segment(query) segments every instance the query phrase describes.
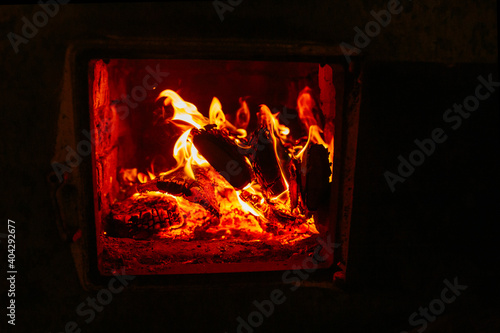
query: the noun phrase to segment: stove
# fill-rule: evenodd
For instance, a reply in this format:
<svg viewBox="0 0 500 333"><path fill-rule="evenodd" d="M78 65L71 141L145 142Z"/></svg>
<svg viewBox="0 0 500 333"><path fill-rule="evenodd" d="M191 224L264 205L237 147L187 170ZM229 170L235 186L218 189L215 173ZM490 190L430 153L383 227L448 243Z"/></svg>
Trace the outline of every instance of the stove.
<svg viewBox="0 0 500 333"><path fill-rule="evenodd" d="M329 276L344 277L347 261L360 91L358 61L347 64L339 49L312 43L283 44L226 40L129 40L75 42L68 50L62 109L71 121L60 125L60 137L68 143L65 163L53 163L54 173L63 182L54 187L56 202L61 218L59 222L61 234L71 242L81 281L88 285L95 285L99 279L122 272L143 277L145 281L162 281L168 276L233 273L243 275L254 272L281 272L299 267L314 258L314 269L329 271ZM78 202L77 207L67 204L68 194Z"/></svg>

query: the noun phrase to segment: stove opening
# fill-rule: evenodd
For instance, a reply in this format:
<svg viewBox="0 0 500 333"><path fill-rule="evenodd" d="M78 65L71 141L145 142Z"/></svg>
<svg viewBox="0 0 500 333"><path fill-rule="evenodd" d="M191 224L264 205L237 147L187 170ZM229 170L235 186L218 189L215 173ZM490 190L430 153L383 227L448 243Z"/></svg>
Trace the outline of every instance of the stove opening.
<svg viewBox="0 0 500 333"><path fill-rule="evenodd" d="M312 256L318 244L316 238L322 234L334 233L334 214L331 205L336 108L343 93L344 70L342 66L300 62L197 60L94 59L89 62L89 88L92 137L94 141L93 162L94 194L98 265L101 274L110 275L124 268L129 275L210 273L285 270L298 266L308 256ZM327 261L319 263L319 267L330 267L334 258L330 255Z"/></svg>

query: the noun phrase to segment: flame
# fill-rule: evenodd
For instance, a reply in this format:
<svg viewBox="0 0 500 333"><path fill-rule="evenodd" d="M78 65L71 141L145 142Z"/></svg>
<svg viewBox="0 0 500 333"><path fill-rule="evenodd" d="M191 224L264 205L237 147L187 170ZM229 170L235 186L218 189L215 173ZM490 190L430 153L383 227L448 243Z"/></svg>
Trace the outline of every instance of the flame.
<svg viewBox="0 0 500 333"><path fill-rule="evenodd" d="M260 115L261 124L266 126L270 131L273 143L274 152L277 159L278 165L280 169L281 176L286 188L286 192L288 192L289 186L288 182L285 175L284 170L283 162L278 157L278 139L286 140L286 137L290 132L289 128L279 123L278 119L279 113L273 115L270 110L266 105L261 105L260 111ZM281 197L281 193L280 195L277 197Z"/></svg>
<svg viewBox="0 0 500 333"><path fill-rule="evenodd" d="M161 175L167 175L172 173L183 167L186 175L191 179L195 179L194 173L191 166L195 165L205 167L210 164L200 155L194 145L190 136L190 132L193 127L199 129L211 123L210 120L205 117L199 112L194 104L184 101L178 94L171 90L163 90L160 94L157 100L162 97L166 97L164 101L165 106L171 104L174 109L174 113L170 121L180 120L189 124L191 127L188 129L179 137L174 146L173 155L177 163L174 168ZM215 98L211 105L214 105L214 122L221 118L226 120L220 106L219 100Z"/></svg>
<svg viewBox="0 0 500 333"><path fill-rule="evenodd" d="M200 155L194 145L190 136L191 128L181 135L174 145L173 155L177 162L177 165L173 169L161 174L163 175L167 175L172 173L178 170L179 168L184 167L184 171L187 176L191 179L196 179L193 171L192 166L195 165L203 167L209 166L208 161Z"/></svg>
<svg viewBox="0 0 500 333"><path fill-rule="evenodd" d="M316 125L312 125L309 129L308 139L306 143L302 149L295 156L295 158L300 159L301 159L304 153L307 149L310 143L315 143L323 145L325 148L329 149L328 146L323 139L321 135L323 131Z"/></svg>
<svg viewBox="0 0 500 333"><path fill-rule="evenodd" d="M250 120L250 111L247 102L243 98L239 98L240 107L237 111L236 115L236 119L235 123L237 128L246 130L249 124Z"/></svg>
<svg viewBox="0 0 500 333"><path fill-rule="evenodd" d="M241 128L238 128L231 123L227 120L223 111L222 112L222 107L220 101L215 97L214 97L210 106L209 111L209 123L216 125L217 130L218 129L226 128L230 131L236 133L237 137L242 138L246 137L247 133L245 129Z"/></svg>
<svg viewBox="0 0 500 333"><path fill-rule="evenodd" d="M148 180L148 176L142 173L138 173L137 177L139 181L139 182L144 183L146 183Z"/></svg>
<svg viewBox="0 0 500 333"><path fill-rule="evenodd" d="M220 101L215 97L214 97L210 106L209 111L209 120L210 124L215 124L218 130L224 127L225 127L226 119L224 112L222 111L222 107Z"/></svg>
<svg viewBox="0 0 500 333"><path fill-rule="evenodd" d="M269 129L276 135L283 140L286 140L286 137L290 132L289 128L279 122L279 112L275 114L272 114L269 108L265 105L260 105L260 111L258 115L260 120L260 124L265 126Z"/></svg>
<svg viewBox="0 0 500 333"><path fill-rule="evenodd" d="M277 201L282 203L286 203L289 198L289 193L288 188L287 186L287 190L284 191L280 194L276 196L271 198L271 201ZM288 187L288 184L287 185Z"/></svg>
<svg viewBox="0 0 500 333"><path fill-rule="evenodd" d="M173 155L177 163L174 168L161 175L167 175L172 173L183 167L186 175L192 179L196 179L192 167L194 165L205 167L209 165L208 161L202 156L198 152L194 145L190 136L191 128L195 128L200 129L209 124L216 125L216 129L227 128L232 129L240 138L246 136L246 131L242 129L236 129L231 123L227 121L220 102L218 98L214 97L210 106L208 119L199 112L194 104L184 101L178 94L171 90L165 90L160 93L158 99L165 96L164 105L166 106L170 104L174 107L174 115L168 120L173 121L180 120L189 124L190 126L179 138L174 146Z"/></svg>
<svg viewBox="0 0 500 333"><path fill-rule="evenodd" d="M124 169L119 172L122 174L122 180L126 182L135 182L137 179L137 172L138 174L137 168L132 168L134 169Z"/></svg>
<svg viewBox="0 0 500 333"><path fill-rule="evenodd" d="M257 211L247 203L241 199L240 195L241 193L241 191L236 191L236 195L239 203L244 211L249 213L255 216L260 216L262 217L263 215Z"/></svg>
<svg viewBox="0 0 500 333"><path fill-rule="evenodd" d="M308 132L311 126L318 125L316 119L314 115L313 110L316 106L316 104L311 94L312 90L306 86L299 94L297 101L297 106L299 117L302 123L305 127Z"/></svg>
<svg viewBox="0 0 500 333"><path fill-rule="evenodd" d="M185 102L178 94L171 90L165 90L160 93L157 100L163 97L167 97L164 101L164 105L166 106L170 104L174 107L174 114L171 120L180 120L188 123L194 127L200 129L209 123L207 119L197 110L196 106L188 102Z"/></svg>
<svg viewBox="0 0 500 333"><path fill-rule="evenodd" d="M330 181L332 180L333 170L334 138L331 138L330 142L326 143L321 135L323 132L318 125L312 109L316 108L316 103L311 93L312 89L306 86L299 94L297 101L297 108L300 120L308 132L308 140L305 145L295 157L299 159L301 158L311 142L323 145L330 153L329 160L332 173L330 177Z"/></svg>

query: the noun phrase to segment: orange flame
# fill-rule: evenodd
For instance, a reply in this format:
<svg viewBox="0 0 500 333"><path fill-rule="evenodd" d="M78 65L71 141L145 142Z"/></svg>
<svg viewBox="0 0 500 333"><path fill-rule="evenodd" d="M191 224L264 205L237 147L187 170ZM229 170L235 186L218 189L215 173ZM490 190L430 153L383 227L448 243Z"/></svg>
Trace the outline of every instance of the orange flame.
<svg viewBox="0 0 500 333"><path fill-rule="evenodd" d="M147 175L143 173L139 172L137 168L133 168L131 169L122 169L120 172L123 181L133 183L138 181L141 183L146 183L149 179L153 179L155 178L151 178L151 174Z"/></svg>
<svg viewBox="0 0 500 333"><path fill-rule="evenodd" d="M316 106L316 103L311 94L312 90L306 86L299 94L297 101L297 107L300 120L308 132L308 141L298 154L294 156L297 158L302 158L303 154L311 142L323 145L330 153L330 166L332 173L333 171L334 138L331 138L330 142L326 143L321 135L323 132L318 125L313 110ZM330 181L332 180L332 176L330 176Z"/></svg>
<svg viewBox="0 0 500 333"><path fill-rule="evenodd" d="M286 140L286 137L290 132L289 128L279 123L278 119L279 113L273 115L270 110L266 105L261 105L260 113L259 115L261 122L261 124L266 126L270 130L273 143L274 152L276 157L279 157L278 150L278 140L281 139ZM277 158L278 165L280 169L281 176L286 188L285 192L288 193L289 185L285 177L283 161ZM273 199L284 198L284 192Z"/></svg>
<svg viewBox="0 0 500 333"><path fill-rule="evenodd" d="M310 127L314 125L318 126L316 119L314 115L313 110L316 106L316 104L311 94L311 89L306 86L299 94L297 101L297 106L299 117L301 121L305 127L308 132Z"/></svg>
<svg viewBox="0 0 500 333"><path fill-rule="evenodd" d="M119 172L122 173L122 179L125 181L131 182L135 182L137 178L137 172L138 174L137 168L132 168L134 169L124 169Z"/></svg>
<svg viewBox="0 0 500 333"><path fill-rule="evenodd" d="M237 128L246 130L249 124L250 120L250 111L247 103L243 98L239 98L240 107L237 111L236 115L236 119L235 123Z"/></svg>
<svg viewBox="0 0 500 333"><path fill-rule="evenodd" d="M303 148L295 155L295 158L300 159L301 159L303 155L310 143L315 143L323 145L325 148L329 149L327 144L324 141L321 135L322 131L317 125L313 125L309 127L308 141L307 139L307 141Z"/></svg>

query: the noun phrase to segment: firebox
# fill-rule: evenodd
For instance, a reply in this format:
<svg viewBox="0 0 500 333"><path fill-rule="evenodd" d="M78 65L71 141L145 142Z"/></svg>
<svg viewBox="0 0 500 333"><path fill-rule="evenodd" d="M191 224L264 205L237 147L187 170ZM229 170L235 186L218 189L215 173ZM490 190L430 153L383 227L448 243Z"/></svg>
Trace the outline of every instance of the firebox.
<svg viewBox="0 0 500 333"><path fill-rule="evenodd" d="M356 63L346 64L337 49L313 44L279 45L262 42L192 41L83 41L69 49L61 113L67 114L75 129L58 136L78 147L84 139L92 143L89 157L82 156L55 193L61 202L62 193L73 193L77 212L68 212L59 201L61 213L60 229L62 234L73 242L75 259L83 281L88 283L92 276L109 276L115 274L154 276L284 271L301 267L307 258L318 256L323 258L315 268L333 271L346 269L360 90ZM336 243L334 253L318 244L319 237Z"/></svg>

